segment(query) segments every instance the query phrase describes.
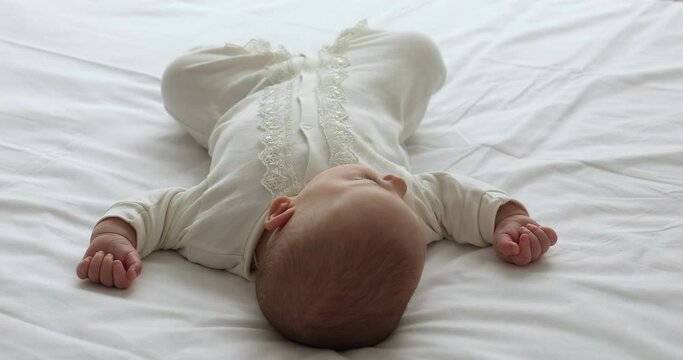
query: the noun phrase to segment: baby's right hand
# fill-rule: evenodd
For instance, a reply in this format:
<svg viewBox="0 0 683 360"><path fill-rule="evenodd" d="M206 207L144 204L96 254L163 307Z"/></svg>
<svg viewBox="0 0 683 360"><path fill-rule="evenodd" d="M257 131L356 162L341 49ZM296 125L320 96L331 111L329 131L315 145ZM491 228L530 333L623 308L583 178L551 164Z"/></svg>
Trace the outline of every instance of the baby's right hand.
<svg viewBox="0 0 683 360"><path fill-rule="evenodd" d="M95 235L90 244L82 260L78 265L76 271L79 278L84 279L88 279L95 283L99 283L107 287L114 287L122 289L128 288L142 271L142 262L139 254L131 242L125 237L119 234L107 232Z"/></svg>

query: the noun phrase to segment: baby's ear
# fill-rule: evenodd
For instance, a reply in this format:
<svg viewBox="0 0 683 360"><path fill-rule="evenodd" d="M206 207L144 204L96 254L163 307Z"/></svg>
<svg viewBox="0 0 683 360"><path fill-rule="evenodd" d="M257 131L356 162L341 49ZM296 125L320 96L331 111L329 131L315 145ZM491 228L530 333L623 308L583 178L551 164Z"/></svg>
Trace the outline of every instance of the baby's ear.
<svg viewBox="0 0 683 360"><path fill-rule="evenodd" d="M280 228L287 224L287 223L295 212L294 204L291 198L286 196L279 196L272 202L266 218L264 226L267 230L272 231L278 228Z"/></svg>

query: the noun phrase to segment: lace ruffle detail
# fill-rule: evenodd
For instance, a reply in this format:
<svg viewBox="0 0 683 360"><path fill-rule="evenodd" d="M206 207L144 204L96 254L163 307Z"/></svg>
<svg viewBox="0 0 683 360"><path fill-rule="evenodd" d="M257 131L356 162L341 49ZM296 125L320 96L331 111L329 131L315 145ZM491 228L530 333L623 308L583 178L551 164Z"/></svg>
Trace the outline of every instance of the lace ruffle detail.
<svg viewBox="0 0 683 360"><path fill-rule="evenodd" d="M368 23L366 19L363 19L351 28L346 29L339 34L337 38L333 44L323 49L327 49L331 53L336 54L340 54L346 51L348 47L349 42L353 40L367 31L368 27Z"/></svg>
<svg viewBox="0 0 683 360"><path fill-rule="evenodd" d="M265 131L259 136L259 140L264 144L265 148L258 156L267 169L266 173L262 179L262 185L275 196L282 195L291 195L292 190L298 190L300 185L294 169L294 165L291 155L291 138L292 128L289 116L291 105L292 82L289 81L266 87L260 101L258 113L260 120L258 126Z"/></svg>
<svg viewBox="0 0 683 360"><path fill-rule="evenodd" d="M292 195L300 190L301 185L295 171L291 151L291 144L293 132L290 116L293 83L291 79L300 71L294 68L291 55L284 47L280 46L277 51L273 51L269 42L259 39L254 39L244 46L248 51L256 53L273 53L273 59L266 69L268 78L273 85L264 88L259 105L258 115L260 119L259 127L265 131L259 137L265 148L258 156L267 169L262 179L263 186L275 196L282 195ZM363 20L353 27L341 32L333 44L322 48L319 52L320 68L318 72L319 82L316 94L318 101L318 109L319 123L328 144L330 156L330 167L359 162L356 156L349 148L356 140L348 121L348 114L344 108L345 96L341 83L347 76L345 68L349 65L349 60L343 56L348 46L349 42L367 30L367 21Z"/></svg>
<svg viewBox="0 0 683 360"><path fill-rule="evenodd" d="M269 64L265 69L267 78L272 85L264 88L259 104L258 115L260 119L258 126L264 131L259 137L265 148L257 155L266 168L266 172L261 181L262 185L274 196L289 195L295 190L299 190L299 184L291 155L291 122L290 118L292 82L287 80L292 78L296 74L292 68L292 57L288 50L280 44L277 50L273 50L270 42L262 39L252 39L243 47L248 51L258 54L272 54L272 58Z"/></svg>
<svg viewBox="0 0 683 360"><path fill-rule="evenodd" d="M357 163L358 159L349 147L354 143L355 138L348 120L348 114L343 105L346 99L344 91L341 84L347 76L345 68L349 66L350 62L343 54L348 47L349 42L359 36L368 28L367 20L362 20L357 25L341 32L333 44L322 48L319 52L321 67L319 74L319 85L316 91L318 102L318 109L319 123L327 140L330 156L330 166L334 167L340 165Z"/></svg>
<svg viewBox="0 0 683 360"><path fill-rule="evenodd" d="M291 78L296 74L292 66L292 57L289 51L282 45L278 45L277 49L273 50L271 43L262 39L252 39L243 47L250 52L260 54L272 54L273 57L266 69L266 76L272 84L278 84Z"/></svg>

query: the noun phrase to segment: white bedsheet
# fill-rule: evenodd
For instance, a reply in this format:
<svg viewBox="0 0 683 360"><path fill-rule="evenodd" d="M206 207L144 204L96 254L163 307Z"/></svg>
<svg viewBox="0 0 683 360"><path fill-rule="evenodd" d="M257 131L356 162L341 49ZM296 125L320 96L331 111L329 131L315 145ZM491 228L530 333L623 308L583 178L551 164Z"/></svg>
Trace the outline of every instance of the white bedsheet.
<svg viewBox="0 0 683 360"><path fill-rule="evenodd" d="M206 0L199 2L164 1L0 0L0 359L144 359L349 358L354 359L443 358L683 358L683 3L666 1L396 1L368 2L359 0L339 2L287 0L272 2ZM338 31L365 17L378 28L418 30L436 39L449 70L447 85L434 98L423 126L409 142L414 166L417 171L446 170L464 173L499 186L523 200L540 222L556 227L561 239L542 261L522 269L499 262L491 249L478 249L441 242L430 247L423 279L396 333L376 347L339 353L303 347L286 341L269 327L255 303L253 285L239 278L189 263L173 252L156 253L145 260L143 276L127 291L107 289L77 280L74 269L87 244L92 225L110 204L133 194L161 187L194 185L206 175L209 157L163 110L159 92L159 77L166 64L180 52L199 44L245 43L256 36L287 45L292 52L309 52L333 40Z"/></svg>

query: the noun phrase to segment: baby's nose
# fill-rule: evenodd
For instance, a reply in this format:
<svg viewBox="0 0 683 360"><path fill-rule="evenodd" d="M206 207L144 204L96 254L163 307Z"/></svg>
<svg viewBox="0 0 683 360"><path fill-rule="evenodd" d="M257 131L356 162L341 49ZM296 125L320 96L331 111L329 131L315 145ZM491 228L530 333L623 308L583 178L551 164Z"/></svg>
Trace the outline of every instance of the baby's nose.
<svg viewBox="0 0 683 360"><path fill-rule="evenodd" d="M387 181L390 185L392 189L402 197L406 195L405 194L407 190L407 184L402 178L392 174L390 174L383 177L383 180Z"/></svg>

